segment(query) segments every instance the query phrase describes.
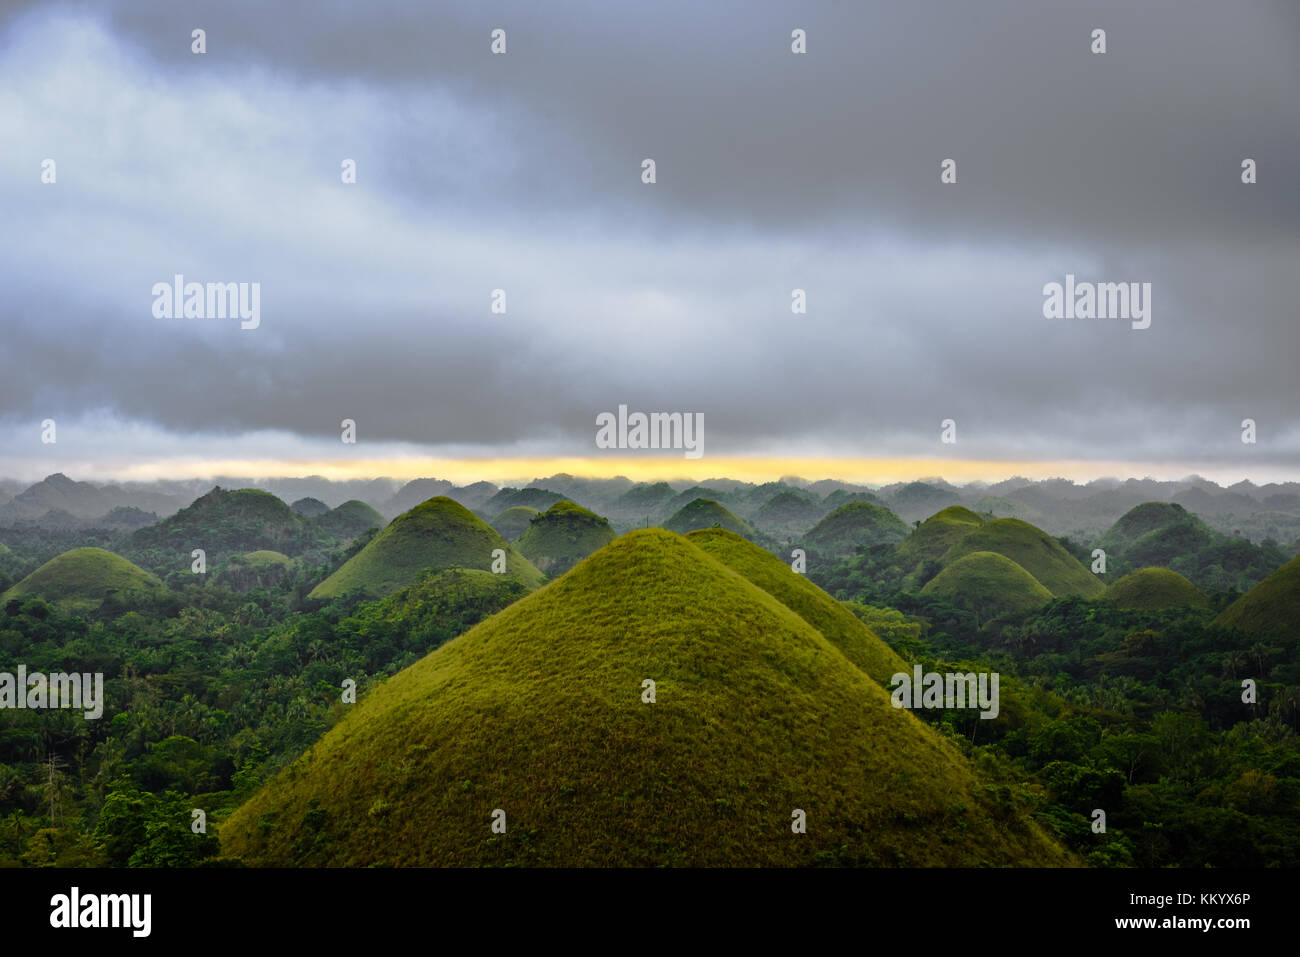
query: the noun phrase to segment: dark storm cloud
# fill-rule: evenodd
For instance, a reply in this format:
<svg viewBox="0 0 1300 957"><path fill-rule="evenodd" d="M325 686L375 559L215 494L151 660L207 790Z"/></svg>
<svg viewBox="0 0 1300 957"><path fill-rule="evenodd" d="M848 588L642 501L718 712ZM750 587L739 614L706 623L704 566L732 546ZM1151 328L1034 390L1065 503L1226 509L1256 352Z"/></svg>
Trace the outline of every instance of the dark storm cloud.
<svg viewBox="0 0 1300 957"><path fill-rule="evenodd" d="M595 413L617 406L706 413L709 451L1240 460L1239 421L1261 422L1260 460L1300 465L1293 358L1300 350L1293 281L1300 199L1290 164L1299 153L1300 8L1285 3L1092 5L1086 11L1028 3L856 4L235 4L6 7L0 39L0 119L21 147L0 159L0 197L8 210L0 413L10 425L101 410L191 439L278 430L335 444L341 418L355 418L367 440L590 454ZM194 280L261 281L265 315L260 329L151 316L149 288L179 271ZM1152 282L1153 327L1138 332L1115 320L1044 320L1041 287L1071 272L1086 280ZM938 448L939 420L958 419L959 446ZM42 157L59 157L59 185L38 184ZM341 157L358 159L358 186L338 185ZM491 28L508 30L508 55L487 55ZM508 289L509 315L488 314L488 292ZM1239 183L1241 157L1259 160L1260 184ZM939 185L939 161L957 159L958 185ZM808 30L808 55L789 53L791 28ZM808 289L809 315L790 314L793 287ZM1092 27L1106 28L1109 53L1087 51ZM639 183L641 158L658 161L658 184ZM207 55L188 52L192 28L207 30Z"/></svg>

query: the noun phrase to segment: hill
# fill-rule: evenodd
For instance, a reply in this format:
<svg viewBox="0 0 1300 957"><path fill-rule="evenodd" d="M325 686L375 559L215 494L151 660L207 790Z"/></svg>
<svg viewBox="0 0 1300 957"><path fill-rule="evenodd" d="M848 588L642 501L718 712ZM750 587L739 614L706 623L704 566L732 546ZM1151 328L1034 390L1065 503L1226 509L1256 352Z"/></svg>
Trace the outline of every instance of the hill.
<svg viewBox="0 0 1300 957"><path fill-rule="evenodd" d="M370 506L358 500L349 500L315 519L316 525L331 536L345 542L354 540L373 528L383 529L386 522L380 513Z"/></svg>
<svg viewBox="0 0 1300 957"><path fill-rule="evenodd" d="M804 535L802 541L810 551L815 551L820 557L841 557L853 554L859 547L899 543L908 536L908 527L901 519L887 508L863 500L845 504L835 509Z"/></svg>
<svg viewBox="0 0 1300 957"><path fill-rule="evenodd" d="M1123 566L1132 567L1154 566L1166 567L1179 560L1185 560L1214 544L1216 535L1200 518L1186 511L1180 504L1147 501L1126 512L1099 540L1099 544Z"/></svg>
<svg viewBox="0 0 1300 957"><path fill-rule="evenodd" d="M98 610L107 600L128 609L133 603L155 597L165 590L157 578L120 556L100 548L86 547L68 551L45 563L0 596L0 604L19 598L36 597L49 601L69 613L85 613Z"/></svg>
<svg viewBox="0 0 1300 957"><path fill-rule="evenodd" d="M136 531L129 540L128 553L154 567L189 568L191 549L204 548L210 565L231 554L272 549L293 555L310 546L320 534L305 519L274 495L257 489L226 490L216 487L187 507L156 524Z"/></svg>
<svg viewBox="0 0 1300 957"><path fill-rule="evenodd" d="M712 500L700 498L688 503L673 514L663 525L667 530L683 534L699 529L718 526L752 540L759 535L751 524L739 518L723 506Z"/></svg>
<svg viewBox="0 0 1300 957"><path fill-rule="evenodd" d="M1215 620L1215 624L1257 637L1274 637L1295 633L1300 619L1300 555L1284 565L1230 605Z"/></svg>
<svg viewBox="0 0 1300 957"><path fill-rule="evenodd" d="M513 507L524 506L540 510L548 508L557 502L563 500L564 496L550 490L531 487L521 489L508 487L501 489L489 498L481 507L481 511L489 515L494 515Z"/></svg>
<svg viewBox="0 0 1300 957"><path fill-rule="evenodd" d="M494 518L490 524L497 531L508 541L514 541L525 531L532 519L543 513L537 509L526 506L514 506L502 512Z"/></svg>
<svg viewBox="0 0 1300 957"><path fill-rule="evenodd" d="M983 621L1007 613L1023 614L1038 609L1052 600L1053 594L1019 564L1001 554L985 551L971 553L953 561L921 589L921 594L944 598L952 604L973 612Z"/></svg>
<svg viewBox="0 0 1300 957"><path fill-rule="evenodd" d="M309 751L221 825L222 853L250 865L794 866L827 863L870 865L1059 865L1072 860L1037 827L998 802L956 750L910 712L892 707L888 695L793 611L680 536L650 528L624 535L546 587L489 618L368 693ZM791 831L795 808L807 815L807 834ZM656 703L643 703L643 682L656 681ZM505 815L505 833L490 830L496 808Z"/></svg>
<svg viewBox="0 0 1300 957"><path fill-rule="evenodd" d="M983 523L984 519L974 512L962 506L950 506L932 515L918 526L899 547L899 555L915 561L938 561L949 548L956 544L971 531Z"/></svg>
<svg viewBox="0 0 1300 957"><path fill-rule="evenodd" d="M1077 595L1093 598L1105 590L1104 584L1067 551L1058 541L1040 529L1019 519L1005 518L982 523L945 552L940 561L945 567L962 557L980 551L994 552L1011 559L1056 596Z"/></svg>
<svg viewBox="0 0 1300 957"><path fill-rule="evenodd" d="M318 499L311 497L304 497L293 502L290 506L292 511L306 518L316 518L330 512L330 507Z"/></svg>
<svg viewBox="0 0 1300 957"><path fill-rule="evenodd" d="M908 670L909 666L867 626L845 606L808 579L792 571L790 567L771 553L736 534L719 528L710 528L690 532L687 539L795 612L823 635L851 661L877 682L888 687L892 674Z"/></svg>
<svg viewBox="0 0 1300 957"><path fill-rule="evenodd" d="M396 518L361 550L315 588L307 597L328 600L357 590L372 598L383 596L414 582L423 569L441 569L453 566L490 571L493 549L505 550L507 573L533 588L541 584L542 574L496 532L463 506L447 497L439 496L427 501Z"/></svg>
<svg viewBox="0 0 1300 957"><path fill-rule="evenodd" d="M553 576L561 575L582 559L613 541L616 535L606 519L572 502L565 500L554 504L545 512L533 518L528 527L515 543L519 552L545 574Z"/></svg>
<svg viewBox="0 0 1300 957"><path fill-rule="evenodd" d="M1151 611L1184 606L1208 607L1209 603L1205 595L1183 576L1169 569L1157 567L1146 567L1123 576L1108 587L1101 597L1115 602L1119 607L1132 610Z"/></svg>
<svg viewBox="0 0 1300 957"><path fill-rule="evenodd" d="M821 502L806 493L788 490L784 490L771 497L752 514L751 519L756 526L773 533L791 533L805 530L825 514Z"/></svg>
<svg viewBox="0 0 1300 957"><path fill-rule="evenodd" d="M275 587L280 585L293 575L297 567L297 562L282 553L269 550L261 550L233 557L226 562L216 576L218 583L235 591L244 592L257 588Z"/></svg>

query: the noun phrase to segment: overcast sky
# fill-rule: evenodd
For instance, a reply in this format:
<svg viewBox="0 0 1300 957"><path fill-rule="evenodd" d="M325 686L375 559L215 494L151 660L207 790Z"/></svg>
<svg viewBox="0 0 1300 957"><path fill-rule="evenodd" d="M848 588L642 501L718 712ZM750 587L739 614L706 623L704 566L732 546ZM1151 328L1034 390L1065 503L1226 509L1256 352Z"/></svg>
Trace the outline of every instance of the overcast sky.
<svg viewBox="0 0 1300 957"><path fill-rule="evenodd" d="M618 408L704 413L705 475L728 471L710 460L925 459L1011 463L1105 462L1107 471L1299 478L1300 3L1279 2L767 2L276 3L225 1L204 3L7 4L0 8L0 256L0 474L31 479L61 469L77 478L204 474L242 463L276 472L322 471L321 464L396 474L386 463L478 459L595 460L595 415ZM155 318L151 288L180 272L187 280L261 283L261 326L245 331L236 320ZM1044 319L1042 287L1071 273L1084 281L1151 283L1151 328L1108 319ZM957 445L940 445L940 421L957 420ZM357 421L358 445L340 443L341 419ZM1258 184L1240 183L1244 157L1258 161ZM1256 446L1239 441L1245 417L1259 423ZM808 314L791 314L793 288L807 290ZM957 184L939 183L943 159L957 160ZM507 290L507 315L489 312L494 288ZM807 30L807 54L791 54L792 29ZM490 31L506 30L507 53L491 55ZM357 161L357 184L339 182L344 158ZM57 421L57 445L40 443L45 418ZM645 157L657 161L657 184L640 182ZM1089 51L1095 27L1106 29L1106 54ZM206 54L191 53L192 29L206 30ZM41 183L43 159L57 161L57 183Z"/></svg>

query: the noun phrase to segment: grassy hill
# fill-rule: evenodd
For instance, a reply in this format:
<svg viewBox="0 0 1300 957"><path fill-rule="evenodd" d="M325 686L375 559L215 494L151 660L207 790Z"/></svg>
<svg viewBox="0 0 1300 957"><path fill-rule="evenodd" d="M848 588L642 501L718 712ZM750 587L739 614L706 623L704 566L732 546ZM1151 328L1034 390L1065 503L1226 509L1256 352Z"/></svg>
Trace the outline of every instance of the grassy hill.
<svg viewBox="0 0 1300 957"><path fill-rule="evenodd" d="M1053 599L1052 593L1016 562L998 553L979 551L964 556L952 562L921 589L921 594L942 597L957 606L976 613L983 621L1006 613L1025 613L1041 607Z"/></svg>
<svg viewBox="0 0 1300 957"><path fill-rule="evenodd" d="M1132 610L1151 611L1174 607L1188 606L1207 607L1209 603L1205 595L1183 576L1166 568L1148 567L1127 574L1109 586L1101 597L1115 602L1119 607Z"/></svg>
<svg viewBox="0 0 1300 957"><path fill-rule="evenodd" d="M134 601L147 600L158 595L164 590L161 582L154 576L118 555L100 548L84 547L66 552L45 563L0 596L0 604L16 598L37 597L57 605L67 613L86 613L99 609L105 601L111 600L121 606L129 607Z"/></svg>
<svg viewBox="0 0 1300 957"><path fill-rule="evenodd" d="M613 541L616 535L606 519L568 500L555 503L545 512L533 518L528 527L515 543L519 552L545 574L554 576L564 573L582 559Z"/></svg>
<svg viewBox="0 0 1300 957"><path fill-rule="evenodd" d="M504 538L509 541L515 541L527 528L532 519L542 514L538 509L526 506L514 506L498 514L490 524Z"/></svg>
<svg viewBox="0 0 1300 957"><path fill-rule="evenodd" d="M320 516L315 519L317 526L340 541L350 541L354 540L373 528L383 528L386 522L382 515L369 505L357 500L350 500Z"/></svg>
<svg viewBox="0 0 1300 957"><path fill-rule="evenodd" d="M795 533L805 530L825 514L819 500L807 493L790 490L784 490L771 497L752 514L751 521L758 527L772 533L782 534Z"/></svg>
<svg viewBox="0 0 1300 957"><path fill-rule="evenodd" d="M308 597L316 599L330 599L358 590L370 597L380 597L414 582L423 569L442 569L453 565L490 571L493 549L504 549L506 556L508 574L518 578L529 587L537 587L542 582L542 574L496 532L475 515L450 498L440 496L431 499L397 517L361 550L315 588Z"/></svg>
<svg viewBox="0 0 1300 957"><path fill-rule="evenodd" d="M983 781L952 746L908 711L892 708L888 694L795 612L679 535L652 528L624 535L547 586L476 626L370 692L325 736L221 825L222 853L251 865L795 866L828 863L871 865L1051 865L1072 860L1040 828L992 798ZM792 810L807 813L807 834L791 833ZM490 827L495 808L506 813L507 832L495 835ZM656 704L642 703L642 681L657 681Z"/></svg>
<svg viewBox="0 0 1300 957"><path fill-rule="evenodd" d="M756 529L749 523L735 515L725 507L714 501L708 499L698 498L688 503L672 515L663 525L667 530L683 534L699 529L718 526L752 540L758 536Z"/></svg>
<svg viewBox="0 0 1300 957"><path fill-rule="evenodd" d="M951 506L941 510L921 523L899 547L900 556L917 562L929 560L938 561L948 549L955 545L971 531L983 523L984 519L974 512L962 506Z"/></svg>
<svg viewBox="0 0 1300 957"><path fill-rule="evenodd" d="M1230 605L1215 620L1216 624L1258 637L1271 637L1294 634L1300 626L1300 557L1296 557L1284 565Z"/></svg>
<svg viewBox="0 0 1300 957"><path fill-rule="evenodd" d="M891 676L910 667L867 626L846 607L805 577L792 571L790 567L771 553L736 534L719 528L710 528L690 532L688 540L787 606L820 632L850 660L876 681L888 686Z"/></svg>
<svg viewBox="0 0 1300 957"><path fill-rule="evenodd" d="M802 544L821 557L841 557L852 554L858 547L901 542L908 534L908 526L889 509L863 500L842 505L827 515L802 537Z"/></svg>
<svg viewBox="0 0 1300 957"><path fill-rule="evenodd" d="M1005 518L986 522L973 529L942 555L940 562L946 567L965 556L980 551L994 552L1011 559L1056 596L1077 595L1093 598L1105 590L1104 584L1075 558L1055 539L1042 530L1019 519Z"/></svg>
<svg viewBox="0 0 1300 957"><path fill-rule="evenodd" d="M290 506L292 511L306 518L316 518L326 514L330 511L329 506L314 497L304 497L293 502Z"/></svg>
<svg viewBox="0 0 1300 957"><path fill-rule="evenodd" d="M217 575L218 583L235 591L245 592L260 587L275 587L283 583L295 573L298 562L278 551L260 550L231 558L223 566Z"/></svg>

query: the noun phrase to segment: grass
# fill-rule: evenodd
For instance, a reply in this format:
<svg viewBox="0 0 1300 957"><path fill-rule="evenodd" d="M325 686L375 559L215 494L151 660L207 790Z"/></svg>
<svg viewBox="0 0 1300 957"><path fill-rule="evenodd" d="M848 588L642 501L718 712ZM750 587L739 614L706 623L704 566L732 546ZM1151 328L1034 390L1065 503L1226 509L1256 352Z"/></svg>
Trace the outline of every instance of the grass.
<svg viewBox="0 0 1300 957"><path fill-rule="evenodd" d="M0 604L14 598L38 597L55 604L68 613L92 612L111 598L122 604L129 604L133 596L147 597L162 591L164 587L156 577L120 556L102 549L87 547L65 552L39 567L0 596Z"/></svg>
<svg viewBox="0 0 1300 957"><path fill-rule="evenodd" d="M516 543L518 550L542 572L553 576L562 574L582 559L613 541L616 535L606 519L566 499L553 505L547 511L534 517Z"/></svg>
<svg viewBox="0 0 1300 957"><path fill-rule="evenodd" d="M1295 632L1300 622L1300 555L1284 565L1230 605L1215 620L1216 624L1256 637L1273 637Z"/></svg>
<svg viewBox="0 0 1300 957"><path fill-rule="evenodd" d="M771 553L736 534L719 528L691 531L688 540L787 606L820 632L850 660L876 681L888 686L891 676L910 667L848 608L805 577L792 571L790 567Z"/></svg>
<svg viewBox="0 0 1300 957"><path fill-rule="evenodd" d="M314 520L323 529L332 534L346 540L351 540L359 537L372 528L383 528L386 523L384 518L372 507L358 500L350 500Z"/></svg>
<svg viewBox="0 0 1300 957"><path fill-rule="evenodd" d="M1123 576L1107 588L1102 597L1115 603L1121 608L1130 610L1153 611L1182 606L1208 607L1209 603L1205 595L1191 582L1179 573L1161 567L1146 567Z"/></svg>
<svg viewBox="0 0 1300 957"><path fill-rule="evenodd" d="M493 549L502 549L506 552L507 572L530 587L537 587L543 580L542 574L494 530L454 500L439 495L400 515L361 550L315 588L307 597L328 600L357 590L370 597L380 597L412 583L423 569L441 569L453 566L491 571Z"/></svg>
<svg viewBox="0 0 1300 957"><path fill-rule="evenodd" d="M1019 519L1004 518L986 522L972 529L944 553L940 561L946 567L965 556L977 552L993 552L1011 559L1057 597L1076 595L1089 598L1099 596L1106 586L1065 549L1056 539L1034 526Z"/></svg>
<svg viewBox="0 0 1300 957"><path fill-rule="evenodd" d="M824 863L871 865L1048 865L1074 861L1014 806L994 804L984 782L950 744L907 711L892 708L888 694L797 613L681 536L649 528L619 538L560 578L476 626L370 692L302 758L286 769L220 826L223 854L251 865L797 866ZM491 833L491 814L498 807L507 813L507 833ZM807 812L808 833L791 833L791 811ZM642 704L642 681L657 681L657 703Z"/></svg>

